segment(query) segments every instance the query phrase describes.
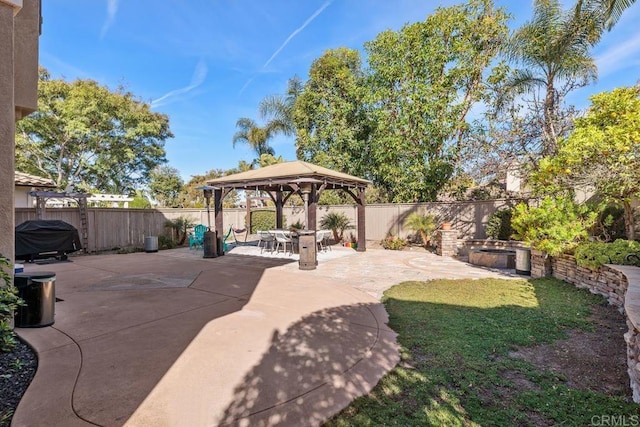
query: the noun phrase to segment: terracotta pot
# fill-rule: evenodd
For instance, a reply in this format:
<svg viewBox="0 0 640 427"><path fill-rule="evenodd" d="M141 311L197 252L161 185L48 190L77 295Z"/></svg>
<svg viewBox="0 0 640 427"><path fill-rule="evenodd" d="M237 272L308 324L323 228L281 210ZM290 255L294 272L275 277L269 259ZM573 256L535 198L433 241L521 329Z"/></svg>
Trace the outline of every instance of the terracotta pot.
<svg viewBox="0 0 640 427"><path fill-rule="evenodd" d="M441 223L441 230L450 230L451 228L451 222L445 222Z"/></svg>

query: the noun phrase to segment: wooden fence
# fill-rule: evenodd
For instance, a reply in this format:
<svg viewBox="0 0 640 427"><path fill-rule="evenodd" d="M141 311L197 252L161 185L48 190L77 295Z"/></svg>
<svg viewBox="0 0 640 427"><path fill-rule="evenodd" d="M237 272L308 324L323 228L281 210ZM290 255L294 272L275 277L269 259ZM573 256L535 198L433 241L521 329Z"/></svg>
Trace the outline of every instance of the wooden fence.
<svg viewBox="0 0 640 427"><path fill-rule="evenodd" d="M490 215L496 210L514 203L507 200L493 200L477 202L444 202L405 204L376 204L366 206L366 233L368 241L380 241L389 234L406 238L413 232L403 226L404 221L411 212L431 213L441 220L451 221L454 229L458 231L458 238L485 239L485 225ZM190 218L197 223L208 224L207 211L203 209L130 209L108 208L88 208L88 251L92 252L130 247L144 247L144 236L161 235L170 235L170 230L164 226L166 221L182 217ZM77 208L47 208L44 218L62 220L80 229L80 216ZM318 206L317 217L319 222L328 212L340 212L345 214L354 226L357 226L356 205L341 205L339 206ZM246 209L224 209L225 235L229 227L245 228ZM284 207L285 224L292 224L298 221L304 222L304 211L302 207ZM31 219L36 219L36 208L16 208L15 217L16 225ZM211 212L211 224L213 228L213 212ZM349 237L349 229L344 236Z"/></svg>

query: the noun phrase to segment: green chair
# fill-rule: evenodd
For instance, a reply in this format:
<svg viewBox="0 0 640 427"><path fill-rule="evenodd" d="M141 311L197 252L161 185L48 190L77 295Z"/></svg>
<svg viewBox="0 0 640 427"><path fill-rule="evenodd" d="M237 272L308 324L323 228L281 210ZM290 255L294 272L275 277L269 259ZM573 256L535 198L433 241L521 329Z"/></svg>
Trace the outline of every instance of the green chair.
<svg viewBox="0 0 640 427"><path fill-rule="evenodd" d="M208 229L204 224L199 224L194 227L193 232L189 234L189 247L190 249L194 248L203 247L204 238L204 234Z"/></svg>

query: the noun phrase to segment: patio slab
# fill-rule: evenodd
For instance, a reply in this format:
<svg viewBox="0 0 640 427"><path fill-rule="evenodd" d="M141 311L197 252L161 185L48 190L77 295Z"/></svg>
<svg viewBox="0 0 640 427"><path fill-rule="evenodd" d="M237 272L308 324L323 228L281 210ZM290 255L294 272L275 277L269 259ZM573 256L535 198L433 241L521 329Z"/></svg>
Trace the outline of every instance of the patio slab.
<svg viewBox="0 0 640 427"><path fill-rule="evenodd" d="M386 325L388 317L379 299L385 289L404 280L425 280L441 277L511 276L509 272L493 272L432 254L375 250L360 253L339 246L320 254L317 270L299 271L296 255L261 254L257 247L239 246L223 257L203 259L201 252L184 248L149 254L74 256L70 262L26 266L26 271L54 271L57 276L55 325L43 328L16 328L18 334L36 349L40 361L37 373L14 415L12 426L63 426L86 425L119 426L152 426L272 425L317 426L361 395L365 394L400 360L394 332Z"/></svg>

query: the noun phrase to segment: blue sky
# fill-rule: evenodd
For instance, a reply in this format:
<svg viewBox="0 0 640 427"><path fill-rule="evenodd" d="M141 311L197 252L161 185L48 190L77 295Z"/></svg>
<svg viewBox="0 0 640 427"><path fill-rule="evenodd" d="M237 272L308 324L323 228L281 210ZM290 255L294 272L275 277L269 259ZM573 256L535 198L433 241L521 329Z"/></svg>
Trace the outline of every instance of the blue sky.
<svg viewBox="0 0 640 427"><path fill-rule="evenodd" d="M48 0L43 2L43 28L40 40L40 64L48 69L54 77L92 79L113 89L121 84L142 100L151 103L155 111L167 114L175 137L166 142L168 164L178 169L185 180L212 169L229 169L237 166L239 160L251 161L254 157L251 151L239 143L234 149L231 142L238 117L250 117L259 122L257 106L266 95L284 93L288 79L296 75L306 80L310 64L326 50L343 46L358 49L385 29L399 30L405 23L421 21L439 5L448 6L459 1L401 0ZM587 107L589 95L617 87L634 85L640 78L640 32L636 29L640 18L640 4L636 3L627 10L616 27L605 35L593 52L599 68L599 83L573 93L571 101L579 107ZM515 28L530 18L532 2L523 0L502 1L495 3L506 8L513 17L510 27ZM280 137L271 142L277 153L287 160L295 160L294 140Z"/></svg>

